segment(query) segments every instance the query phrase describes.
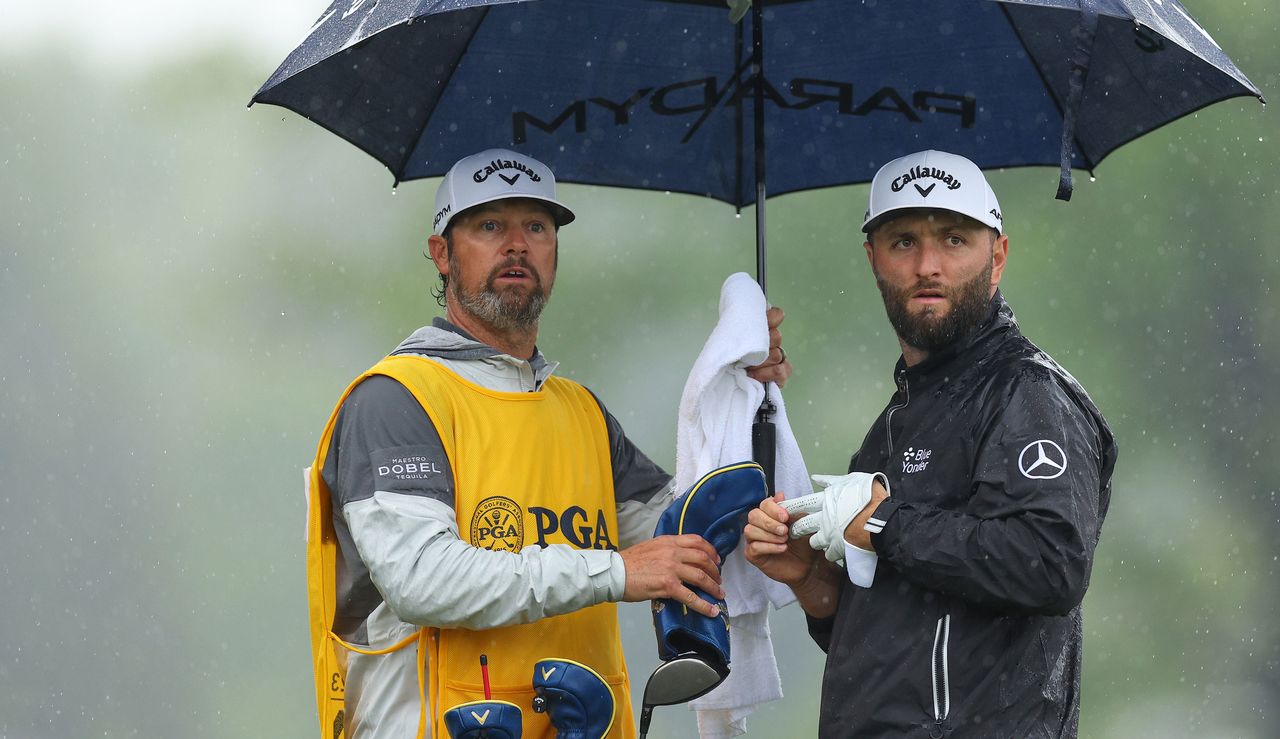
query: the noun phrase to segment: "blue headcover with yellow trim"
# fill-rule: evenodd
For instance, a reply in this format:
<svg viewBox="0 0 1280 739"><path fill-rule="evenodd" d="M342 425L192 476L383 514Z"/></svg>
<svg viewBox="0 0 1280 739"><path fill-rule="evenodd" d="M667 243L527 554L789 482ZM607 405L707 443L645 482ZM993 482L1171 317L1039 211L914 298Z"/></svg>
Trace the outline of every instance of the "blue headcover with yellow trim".
<svg viewBox="0 0 1280 739"><path fill-rule="evenodd" d="M605 680L592 668L571 660L545 657L534 665L533 685L536 695L533 706L535 711L547 713L559 739L603 739L612 727L616 716L616 708L613 694Z"/></svg>
<svg viewBox="0 0 1280 739"><path fill-rule="evenodd" d="M699 534L714 547L723 561L739 543L748 513L767 496L767 487L763 469L756 463L745 462L722 467L707 473L669 506L660 517L654 535ZM720 606L720 616L713 619L702 615L673 600L665 599L653 601L654 621L660 658L665 661L690 651L726 670L730 660L727 611L724 604L698 588L692 588L702 599Z"/></svg>
<svg viewBox="0 0 1280 739"><path fill-rule="evenodd" d="M452 707L444 713L444 723L452 739L521 739L523 723L521 709L514 704L504 701L489 700L469 702Z"/></svg>

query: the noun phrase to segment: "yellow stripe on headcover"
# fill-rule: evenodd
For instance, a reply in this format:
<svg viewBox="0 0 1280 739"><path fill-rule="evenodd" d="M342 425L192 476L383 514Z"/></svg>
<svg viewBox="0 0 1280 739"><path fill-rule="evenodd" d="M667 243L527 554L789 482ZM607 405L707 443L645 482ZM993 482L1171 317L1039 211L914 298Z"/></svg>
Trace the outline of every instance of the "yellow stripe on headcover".
<svg viewBox="0 0 1280 739"><path fill-rule="evenodd" d="M688 508L694 497L706 482L717 475L744 468L754 468L760 470L762 475L764 474L763 468L758 463L750 462L731 465L710 471L697 481L689 491L681 508L681 514L678 529L679 534L684 534L684 521ZM681 604L683 614L687 615L689 607L685 604Z"/></svg>
<svg viewBox="0 0 1280 739"><path fill-rule="evenodd" d="M704 484L710 479L715 476L731 471L744 468L754 468L759 469L763 475L763 468L757 463L752 462L732 465L716 469L706 474L696 482L687 495L685 503L682 507L678 532L684 534L683 524L688 507L693 498Z"/></svg>
<svg viewBox="0 0 1280 739"><path fill-rule="evenodd" d="M488 704L486 705L499 704L509 706L519 709L521 708L515 704L508 701L499 700L493 699L495 700L479 700L471 701L453 706L448 709L450 711L468 707L469 706Z"/></svg>

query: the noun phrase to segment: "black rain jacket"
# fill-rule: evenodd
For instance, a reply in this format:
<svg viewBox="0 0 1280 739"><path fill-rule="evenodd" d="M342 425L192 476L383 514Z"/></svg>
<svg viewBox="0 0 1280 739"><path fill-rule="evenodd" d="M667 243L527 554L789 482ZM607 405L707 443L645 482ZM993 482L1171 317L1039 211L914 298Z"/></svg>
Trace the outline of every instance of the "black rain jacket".
<svg viewBox="0 0 1280 739"><path fill-rule="evenodd" d="M1080 604L1088 585L1093 556L1110 497L1110 481L1117 454L1112 432L1084 390L1065 370L1021 335L1011 309L997 292L987 320L967 336L910 369L900 360L895 372L897 391L851 460L850 471L885 472L892 496L877 508L868 525L879 560L872 588L862 589L843 579L835 617L809 620L811 636L828 653L822 689L820 737L1075 737L1079 718L1082 627Z"/></svg>

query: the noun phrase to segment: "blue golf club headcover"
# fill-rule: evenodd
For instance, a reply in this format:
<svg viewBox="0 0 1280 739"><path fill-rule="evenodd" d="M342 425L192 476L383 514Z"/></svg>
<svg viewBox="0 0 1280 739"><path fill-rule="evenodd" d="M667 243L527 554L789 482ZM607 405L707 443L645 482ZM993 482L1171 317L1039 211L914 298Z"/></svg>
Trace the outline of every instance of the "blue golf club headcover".
<svg viewBox="0 0 1280 739"><path fill-rule="evenodd" d="M467 702L453 707L444 713L444 723L451 739L520 739L522 735L522 711L517 705L505 701L493 700Z"/></svg>
<svg viewBox="0 0 1280 739"><path fill-rule="evenodd" d="M533 685L536 695L533 705L535 711L548 713L552 725L556 728L558 739L602 739L612 727L616 714L614 696L608 685L598 673L585 665L567 659L547 658L537 662L534 667Z"/></svg>
<svg viewBox="0 0 1280 739"><path fill-rule="evenodd" d="M661 515L655 530L655 536L693 533L701 536L713 546L723 561L738 545L749 511L758 506L768 493L763 469L757 463L745 462L718 468L705 475L674 501ZM669 599L655 600L653 604L654 620L660 658L665 661L684 653L693 652L715 665L726 674L729 661L728 615L724 604L695 587L693 591L708 602L721 606L720 616L712 619L689 609L685 605Z"/></svg>

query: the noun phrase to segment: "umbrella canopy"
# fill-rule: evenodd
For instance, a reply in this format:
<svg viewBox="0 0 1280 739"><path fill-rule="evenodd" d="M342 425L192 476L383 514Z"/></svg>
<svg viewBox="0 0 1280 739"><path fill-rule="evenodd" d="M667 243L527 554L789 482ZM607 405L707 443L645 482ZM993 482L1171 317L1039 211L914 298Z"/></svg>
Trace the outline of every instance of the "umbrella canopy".
<svg viewBox="0 0 1280 739"><path fill-rule="evenodd" d="M398 181L442 175L461 157L498 146L525 151L549 165L561 181L702 194L740 207L757 202L757 280L766 287L764 196L869 181L883 161L925 148L965 155L983 168L1057 164L1061 171L1057 196L1069 199L1071 167L1090 169L1123 143L1218 100L1260 93L1177 0L757 0L744 20L742 0L445 0L336 0L251 100L287 107L343 137L385 163ZM757 460L772 471L771 407L765 402L753 433Z"/></svg>
<svg viewBox="0 0 1280 739"><path fill-rule="evenodd" d="M732 24L725 3L714 0L336 0L251 101L282 105L337 133L383 162L399 181L441 175L460 157L498 145L526 151L550 165L562 181L696 193L743 207L757 198L751 32L752 17ZM763 0L763 148L770 195L870 180L881 162L915 150L933 147L965 155L984 168L1064 164L1089 170L1121 144L1213 102L1260 92L1175 0Z"/></svg>

